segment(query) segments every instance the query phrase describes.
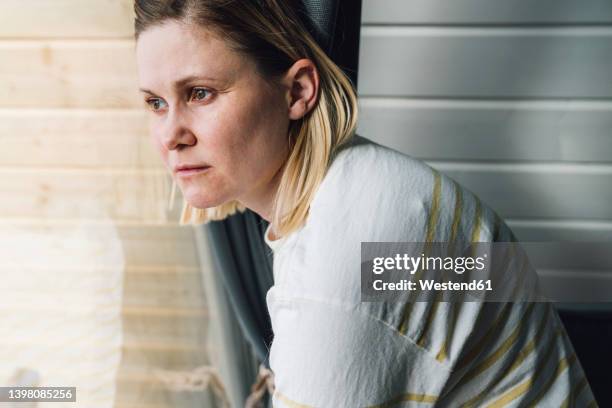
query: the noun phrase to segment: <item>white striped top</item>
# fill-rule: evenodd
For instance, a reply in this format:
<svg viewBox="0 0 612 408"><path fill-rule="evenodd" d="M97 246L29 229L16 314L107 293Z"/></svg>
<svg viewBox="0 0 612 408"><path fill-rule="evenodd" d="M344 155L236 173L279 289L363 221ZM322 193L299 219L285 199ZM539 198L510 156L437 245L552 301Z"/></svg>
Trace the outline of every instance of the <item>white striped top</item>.
<svg viewBox="0 0 612 408"><path fill-rule="evenodd" d="M550 407L588 407L597 405L583 371L560 319L550 303L440 302L433 298L424 302L361 302L360 280L361 242L485 242L514 240L512 232L495 212L482 203L473 193L421 161L357 136L353 144L338 154L321 184L311 205L307 222L297 231L279 240L271 241L266 230L265 239L274 252L274 285L266 296L274 334L270 355L270 367L274 373L275 389L273 403L275 407L390 407L394 406L487 407L541 406Z"/></svg>

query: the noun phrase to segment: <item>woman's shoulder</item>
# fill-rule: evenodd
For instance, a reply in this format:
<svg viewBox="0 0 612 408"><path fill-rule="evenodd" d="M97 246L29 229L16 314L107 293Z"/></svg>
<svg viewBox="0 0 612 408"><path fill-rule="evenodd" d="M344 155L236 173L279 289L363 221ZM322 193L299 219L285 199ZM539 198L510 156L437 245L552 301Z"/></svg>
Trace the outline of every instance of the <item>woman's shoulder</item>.
<svg viewBox="0 0 612 408"><path fill-rule="evenodd" d="M512 233L497 214L466 188L424 162L365 139L345 149L338 154L318 191L304 226L296 235L292 245L285 245L284 259L290 259L293 285L296 293L307 293L314 298L340 299L354 305L360 304L361 295L360 288L361 248L363 242L466 242L512 241Z"/></svg>
<svg viewBox="0 0 612 408"><path fill-rule="evenodd" d="M419 159L380 144L361 136L356 135L351 143L346 145L335 157L319 189L311 207L313 217L328 225L340 224L356 233L356 224L365 241L400 241L421 240L446 241L458 239L486 241L514 239L512 235L497 213L466 187Z"/></svg>
<svg viewBox="0 0 612 408"><path fill-rule="evenodd" d="M413 175L430 173L432 169L426 163L421 160L387 146L382 145L370 139L356 134L351 140L341 147L333 160L329 170L331 175L336 171L353 171L364 170L360 175L372 180L378 177L385 177L390 180L399 179L408 173Z"/></svg>
<svg viewBox="0 0 612 408"><path fill-rule="evenodd" d="M391 200L403 191L402 187L407 187L412 185L411 198L415 198L420 194L426 192L421 188L417 189L413 187L427 184L426 180L433 175L432 169L424 162L411 156L375 142L362 136L356 135L337 152L319 189L314 205L322 201L341 199L345 202L350 199L357 200L362 200L366 197L374 198L367 192L378 193L377 200L385 199Z"/></svg>

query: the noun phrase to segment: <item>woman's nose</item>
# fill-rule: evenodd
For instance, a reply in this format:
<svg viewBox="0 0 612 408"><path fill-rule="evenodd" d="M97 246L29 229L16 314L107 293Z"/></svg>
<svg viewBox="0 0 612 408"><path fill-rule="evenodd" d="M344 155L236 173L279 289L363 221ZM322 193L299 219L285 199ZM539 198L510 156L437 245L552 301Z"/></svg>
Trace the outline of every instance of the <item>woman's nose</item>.
<svg viewBox="0 0 612 408"><path fill-rule="evenodd" d="M185 120L185 116L175 109L170 109L167 118L167 125L164 133L162 136L162 144L166 149L171 150L178 148L181 145L192 145L196 143L196 138Z"/></svg>

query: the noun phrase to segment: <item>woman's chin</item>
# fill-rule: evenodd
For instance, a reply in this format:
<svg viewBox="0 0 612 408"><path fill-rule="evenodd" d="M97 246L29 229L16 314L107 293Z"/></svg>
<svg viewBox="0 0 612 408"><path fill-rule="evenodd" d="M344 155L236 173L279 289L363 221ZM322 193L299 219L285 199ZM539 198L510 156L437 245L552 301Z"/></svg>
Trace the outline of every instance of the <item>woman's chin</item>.
<svg viewBox="0 0 612 408"><path fill-rule="evenodd" d="M208 196L184 194L184 200L188 203L195 208L202 209L216 207L228 201L224 200L219 197L208 197Z"/></svg>
<svg viewBox="0 0 612 408"><path fill-rule="evenodd" d="M185 201L193 207L198 209L202 209L211 208L219 205L223 203L219 202L218 205L216 201L204 200L190 200L186 199Z"/></svg>
<svg viewBox="0 0 612 408"><path fill-rule="evenodd" d="M226 187L217 183L208 183L204 189L201 184L191 183L183 183L179 182L178 186L185 201L191 205L192 207L202 209L216 207L234 199L235 195L230 192Z"/></svg>

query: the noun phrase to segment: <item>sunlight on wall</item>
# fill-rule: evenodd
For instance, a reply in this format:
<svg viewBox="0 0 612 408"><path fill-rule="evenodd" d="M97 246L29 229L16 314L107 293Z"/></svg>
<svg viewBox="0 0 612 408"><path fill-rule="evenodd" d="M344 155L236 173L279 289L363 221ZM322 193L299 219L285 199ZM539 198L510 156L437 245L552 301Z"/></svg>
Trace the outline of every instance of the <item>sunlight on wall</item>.
<svg viewBox="0 0 612 408"><path fill-rule="evenodd" d="M77 406L90 407L111 407L115 398L115 380L121 357L122 333L121 308L125 260L115 225L108 223L93 230L80 224L61 228L34 228L4 227L0 230L0 258L2 264L0 324L0 384L30 386L77 386ZM39 403L38 407L63 405L73 407L75 403Z"/></svg>
<svg viewBox="0 0 612 408"><path fill-rule="evenodd" d="M0 384L77 386L77 402L64 406L79 407L153 408L222 407L215 396L220 392L205 382L199 387L184 387L191 380L210 377L208 310L192 227L178 225L180 205L168 212L169 177L152 145L147 128L147 113L138 94L133 33L133 0L1 0L0 16L5 17L0 27L0 279ZM19 404L19 408L60 407L62 403Z"/></svg>

